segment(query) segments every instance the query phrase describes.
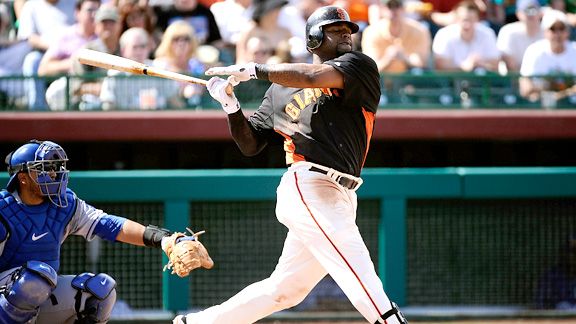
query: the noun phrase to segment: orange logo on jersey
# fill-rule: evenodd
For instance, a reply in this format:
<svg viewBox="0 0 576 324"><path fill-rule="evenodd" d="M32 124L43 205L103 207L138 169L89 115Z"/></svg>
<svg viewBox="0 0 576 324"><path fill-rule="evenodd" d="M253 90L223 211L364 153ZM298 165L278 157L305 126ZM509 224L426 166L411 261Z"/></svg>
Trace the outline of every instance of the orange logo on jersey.
<svg viewBox="0 0 576 324"><path fill-rule="evenodd" d="M293 95L293 99L285 106L285 111L294 121L298 118L302 110L314 103L324 94L331 96L332 94L330 89L310 88L305 88L298 92Z"/></svg>

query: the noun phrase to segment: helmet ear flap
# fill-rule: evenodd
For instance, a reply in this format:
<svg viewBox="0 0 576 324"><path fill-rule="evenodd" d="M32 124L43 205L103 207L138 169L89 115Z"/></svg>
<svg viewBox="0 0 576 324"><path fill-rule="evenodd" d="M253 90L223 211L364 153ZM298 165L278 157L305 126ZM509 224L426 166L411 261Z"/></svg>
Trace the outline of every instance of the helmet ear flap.
<svg viewBox="0 0 576 324"><path fill-rule="evenodd" d="M310 30L307 36L307 46L309 50L318 48L321 44L323 39L323 33L321 27L322 26L313 26Z"/></svg>

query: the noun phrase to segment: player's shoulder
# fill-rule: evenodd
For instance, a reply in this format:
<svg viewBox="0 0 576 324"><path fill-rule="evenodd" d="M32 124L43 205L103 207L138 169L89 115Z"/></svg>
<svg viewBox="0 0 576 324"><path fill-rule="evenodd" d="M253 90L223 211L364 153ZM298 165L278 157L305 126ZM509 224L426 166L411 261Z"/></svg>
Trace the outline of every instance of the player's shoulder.
<svg viewBox="0 0 576 324"><path fill-rule="evenodd" d="M359 51L350 51L333 60L332 66L340 67L344 63L351 67L355 68L364 69L373 69L376 71L378 71L377 65L373 59L369 56Z"/></svg>

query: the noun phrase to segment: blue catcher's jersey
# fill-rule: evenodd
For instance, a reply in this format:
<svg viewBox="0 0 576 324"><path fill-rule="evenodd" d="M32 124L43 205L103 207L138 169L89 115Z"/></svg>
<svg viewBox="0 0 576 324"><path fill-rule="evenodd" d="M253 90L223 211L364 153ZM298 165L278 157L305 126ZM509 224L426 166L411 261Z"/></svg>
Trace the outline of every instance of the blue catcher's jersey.
<svg viewBox="0 0 576 324"><path fill-rule="evenodd" d="M75 195L69 188L66 193L66 198L69 206L65 208L58 207L49 201L36 206L29 206L18 203L12 194L4 190L0 191L0 222L5 226L8 233L8 237L0 258L0 272L23 265L26 261L33 260L45 262L57 271L59 268L60 248L64 238L66 227L74 215L77 206Z"/></svg>

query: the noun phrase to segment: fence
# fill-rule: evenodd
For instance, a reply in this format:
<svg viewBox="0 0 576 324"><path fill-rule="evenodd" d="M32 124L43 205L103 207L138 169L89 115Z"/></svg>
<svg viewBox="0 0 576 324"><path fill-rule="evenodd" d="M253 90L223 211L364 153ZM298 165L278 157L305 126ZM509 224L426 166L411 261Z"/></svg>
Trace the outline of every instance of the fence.
<svg viewBox="0 0 576 324"><path fill-rule="evenodd" d="M387 292L399 304L408 306L491 305L532 308L538 277L558 260L560 243L570 234L576 233L576 168L562 168L453 168L431 169L366 169L363 174L365 182L359 191L358 225L370 250ZM283 170L260 170L93 171L72 173L71 186L83 199L114 214L123 215L145 224L155 224L176 230L191 226L194 230L207 229L203 238L217 264L213 270L198 270L186 280L169 274L159 275L165 259L159 250L105 242L88 244L78 238L70 238L63 247L62 268L63 273L76 273L88 270L108 272L118 280L118 297L133 309L155 309L182 310L220 303L250 283L268 277L280 254L286 230L274 217L275 188ZM339 289L326 279L296 310L327 310L350 306Z"/></svg>
<svg viewBox="0 0 576 324"><path fill-rule="evenodd" d="M445 108L449 109L466 108L538 108L542 106L540 101L530 102L519 94L518 74L501 75L487 72L482 74L458 72L449 73L416 71L402 74L382 74L381 80L382 94L379 106L387 108ZM212 99L202 86L195 86L194 94L185 98L178 94L177 89L182 86L174 81L145 76L129 75L119 75L107 79L115 81L111 92L116 101L111 109L129 110L152 109L206 109L219 108L218 104ZM102 75L87 75L83 76L37 77L38 80L43 80L50 89L48 99L51 110L103 110L103 103L97 95L99 87L90 89L104 79ZM19 76L0 77L0 109L9 110L28 110L26 94L26 83L30 84L33 79ZM264 81L255 80L237 85L235 93L244 108L257 108L270 83ZM570 75L547 75L540 78L563 88L569 88L575 84L575 77ZM576 94L571 94L557 101L556 106L560 108L570 108L576 106ZM202 75L197 77L206 78Z"/></svg>

